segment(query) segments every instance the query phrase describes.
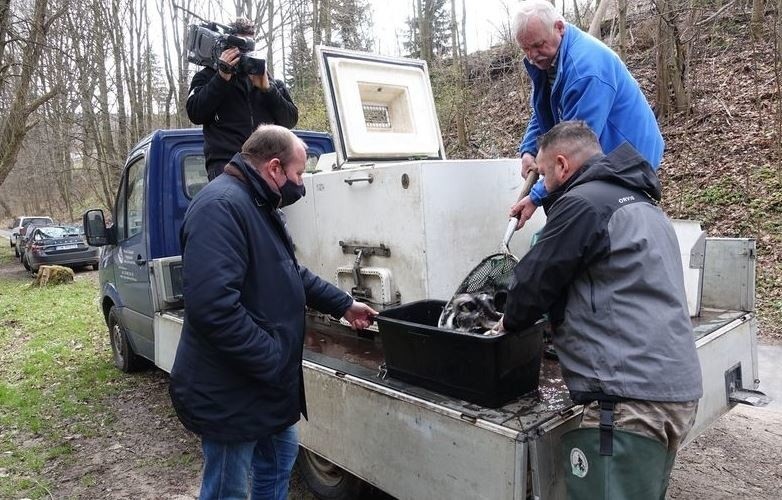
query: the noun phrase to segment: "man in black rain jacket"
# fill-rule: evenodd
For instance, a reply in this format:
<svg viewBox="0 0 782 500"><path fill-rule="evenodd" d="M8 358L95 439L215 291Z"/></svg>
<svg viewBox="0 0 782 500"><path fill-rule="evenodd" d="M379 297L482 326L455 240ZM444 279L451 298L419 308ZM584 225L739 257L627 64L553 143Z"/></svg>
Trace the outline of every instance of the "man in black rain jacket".
<svg viewBox="0 0 782 500"><path fill-rule="evenodd" d="M242 145L259 124L275 124L291 129L298 122L298 110L283 82L271 78L268 73L261 75L246 75L205 67L193 77L186 106L189 119L195 124L203 125L204 137L204 151L209 181L222 173L224 167L233 156L241 150ZM253 37L255 28L248 19L240 18L230 24L238 36ZM231 47L222 52L220 59L227 69L236 66L241 55L239 48Z"/></svg>
<svg viewBox="0 0 782 500"><path fill-rule="evenodd" d="M694 423L698 401L702 394L701 372L688 311L679 246L673 226L657 204L661 196L659 180L646 160L627 142L605 156L593 131L582 121L562 122L540 138L536 161L550 195L546 199L547 222L538 241L517 265L500 327L514 332L526 328L547 312L554 331L552 337L560 362L564 379L575 403L586 404L581 428L562 437L568 498L663 498L676 451Z"/></svg>

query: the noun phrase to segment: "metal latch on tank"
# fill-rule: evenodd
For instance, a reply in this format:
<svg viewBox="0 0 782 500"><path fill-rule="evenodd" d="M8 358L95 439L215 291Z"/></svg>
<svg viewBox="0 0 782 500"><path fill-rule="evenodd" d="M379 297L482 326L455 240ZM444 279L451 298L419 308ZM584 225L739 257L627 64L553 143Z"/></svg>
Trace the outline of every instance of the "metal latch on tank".
<svg viewBox="0 0 782 500"><path fill-rule="evenodd" d="M362 182L367 182L368 184L372 184L374 179L374 175L370 173L363 177L357 177L344 179L344 182L351 186L355 183Z"/></svg>
<svg viewBox="0 0 782 500"><path fill-rule="evenodd" d="M355 285L351 290L351 294L354 298L361 299L372 299L372 294L371 289L363 285L361 273L361 263L363 258L373 256L390 257L390 248L381 243L377 246L339 241L339 244L344 254L355 255L352 271L353 278Z"/></svg>

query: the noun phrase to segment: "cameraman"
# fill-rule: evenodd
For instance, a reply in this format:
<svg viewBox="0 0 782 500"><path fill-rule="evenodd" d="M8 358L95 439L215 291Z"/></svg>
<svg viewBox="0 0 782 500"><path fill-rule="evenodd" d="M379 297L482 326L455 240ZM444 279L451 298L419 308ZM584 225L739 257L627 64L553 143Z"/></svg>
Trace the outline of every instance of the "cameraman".
<svg viewBox="0 0 782 500"><path fill-rule="evenodd" d="M251 75L228 72L223 70L225 66L233 68L238 64L241 54L237 47L228 47L220 56L220 71L205 67L193 77L186 106L189 119L195 124L202 124L204 135L204 151L208 176L210 181L222 173L224 167L236 153L240 151L243 144L259 124L274 124L293 129L298 120L298 110L283 82L269 77L268 72L261 75ZM229 25L237 36L254 37L254 26L248 19L239 18Z"/></svg>

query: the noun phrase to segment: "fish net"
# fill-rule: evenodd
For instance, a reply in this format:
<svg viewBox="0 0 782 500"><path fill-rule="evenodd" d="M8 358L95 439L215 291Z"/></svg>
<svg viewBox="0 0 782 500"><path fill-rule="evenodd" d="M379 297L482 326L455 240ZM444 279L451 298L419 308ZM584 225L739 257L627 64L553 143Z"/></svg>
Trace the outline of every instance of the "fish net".
<svg viewBox="0 0 782 500"><path fill-rule="evenodd" d="M483 331L504 309L505 297L512 281L514 268L518 262L517 258L509 253L498 253L485 258L466 276L444 308L438 322L438 327L466 331Z"/></svg>

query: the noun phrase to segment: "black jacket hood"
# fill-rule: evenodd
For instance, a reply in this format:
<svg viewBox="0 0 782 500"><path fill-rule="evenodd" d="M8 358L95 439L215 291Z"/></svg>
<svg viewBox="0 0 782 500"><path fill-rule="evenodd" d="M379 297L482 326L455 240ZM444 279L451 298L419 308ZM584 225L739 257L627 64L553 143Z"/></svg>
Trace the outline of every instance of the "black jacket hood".
<svg viewBox="0 0 782 500"><path fill-rule="evenodd" d="M661 200L661 187L659 179L648 162L644 159L636 149L626 142L607 155L597 155L588 160L576 175L564 186L563 193L576 186L590 181L601 180L629 188L639 190L645 193L651 198L657 201Z"/></svg>

